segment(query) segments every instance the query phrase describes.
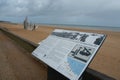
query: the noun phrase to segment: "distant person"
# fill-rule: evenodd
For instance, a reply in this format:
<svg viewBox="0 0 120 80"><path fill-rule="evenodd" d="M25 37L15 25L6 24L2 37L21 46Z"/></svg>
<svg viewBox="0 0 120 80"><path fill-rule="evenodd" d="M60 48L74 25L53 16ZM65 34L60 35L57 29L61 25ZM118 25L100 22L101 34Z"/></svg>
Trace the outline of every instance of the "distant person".
<svg viewBox="0 0 120 80"><path fill-rule="evenodd" d="M32 31L35 30L36 27L35 23L32 30Z"/></svg>

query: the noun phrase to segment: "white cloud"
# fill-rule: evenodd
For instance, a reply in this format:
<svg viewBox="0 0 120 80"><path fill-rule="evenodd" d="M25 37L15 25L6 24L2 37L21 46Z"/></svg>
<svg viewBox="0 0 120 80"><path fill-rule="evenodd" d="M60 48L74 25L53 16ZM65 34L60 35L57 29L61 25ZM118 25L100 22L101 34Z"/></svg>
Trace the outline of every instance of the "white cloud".
<svg viewBox="0 0 120 80"><path fill-rule="evenodd" d="M84 23L89 24L100 24L104 23L104 24L103 25L107 25L118 24L116 25L120 24L120 23L117 22L120 21L120 15L119 17L120 11L120 0L86 0L0 0L0 16L13 16L11 17L18 16L29 16L36 17L36 19L42 21L42 20L44 18L43 22L45 20L52 23L67 23L80 24ZM42 18L41 17L42 15ZM100 23L101 22L103 23Z"/></svg>

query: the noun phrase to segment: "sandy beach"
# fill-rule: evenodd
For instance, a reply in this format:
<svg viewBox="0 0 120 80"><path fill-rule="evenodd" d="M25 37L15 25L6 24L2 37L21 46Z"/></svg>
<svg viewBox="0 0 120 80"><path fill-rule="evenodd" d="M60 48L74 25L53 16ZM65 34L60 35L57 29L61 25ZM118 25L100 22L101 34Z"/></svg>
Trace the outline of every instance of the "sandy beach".
<svg viewBox="0 0 120 80"><path fill-rule="evenodd" d="M119 52L120 48L120 32L109 31L101 30L91 30L76 28L63 28L53 27L42 25L38 26L40 27L38 28L34 31L26 30L23 29L23 25L21 24L16 24L4 23L0 23L0 27L3 27L15 34L26 39L35 43L38 43L45 39L53 30L57 28L58 29L62 29L73 30L87 32L91 32L106 34L107 36L106 40L105 41L100 49L97 53L97 54L91 63L90 62L89 68L93 69L99 72L114 78L118 80L120 80L120 50Z"/></svg>

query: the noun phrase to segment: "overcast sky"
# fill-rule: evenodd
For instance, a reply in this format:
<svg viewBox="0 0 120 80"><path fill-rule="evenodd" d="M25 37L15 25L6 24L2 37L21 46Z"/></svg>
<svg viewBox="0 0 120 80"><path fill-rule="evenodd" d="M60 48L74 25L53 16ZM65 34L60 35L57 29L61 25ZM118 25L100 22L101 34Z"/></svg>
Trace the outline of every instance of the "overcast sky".
<svg viewBox="0 0 120 80"><path fill-rule="evenodd" d="M31 22L42 23L59 24L75 24L80 25L78 24L84 25L88 25L111 26L115 26L119 27L120 25L120 0L0 0L0 20L4 20L16 22L22 22L27 15Z"/></svg>

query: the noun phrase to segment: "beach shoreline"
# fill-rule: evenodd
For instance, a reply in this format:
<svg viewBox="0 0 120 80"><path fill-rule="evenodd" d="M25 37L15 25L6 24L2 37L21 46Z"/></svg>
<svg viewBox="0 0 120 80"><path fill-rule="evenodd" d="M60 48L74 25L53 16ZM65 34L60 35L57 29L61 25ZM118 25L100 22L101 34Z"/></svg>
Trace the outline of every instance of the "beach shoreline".
<svg viewBox="0 0 120 80"><path fill-rule="evenodd" d="M94 30L102 30L107 31L120 32L120 27L116 27L108 26L94 26L80 25L73 25L59 24L37 24L40 26L46 26L60 28L74 28L81 29Z"/></svg>

